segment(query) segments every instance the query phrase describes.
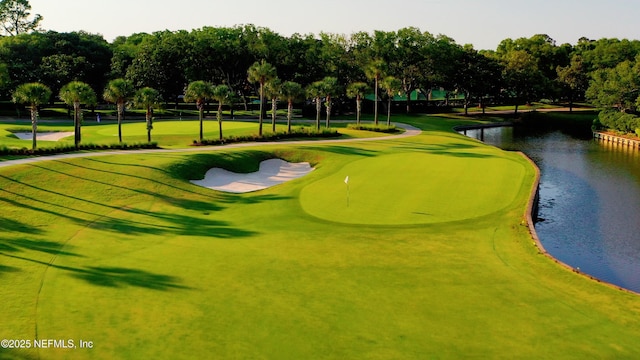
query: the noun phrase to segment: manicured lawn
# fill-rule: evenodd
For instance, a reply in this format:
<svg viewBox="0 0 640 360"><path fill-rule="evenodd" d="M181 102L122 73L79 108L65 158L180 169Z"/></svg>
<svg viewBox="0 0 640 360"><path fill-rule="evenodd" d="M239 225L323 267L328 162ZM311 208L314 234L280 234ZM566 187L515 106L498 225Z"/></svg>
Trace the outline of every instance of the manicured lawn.
<svg viewBox="0 0 640 360"><path fill-rule="evenodd" d="M152 141L157 142L160 147L167 148L186 148L199 138L199 122L195 120L171 121L164 120L154 122L152 133ZM82 128L82 142L96 144L118 144L118 125L112 121L99 123L86 121ZM0 146L20 148L24 147L31 148L31 140L20 140L11 133L18 131L31 132L31 123L25 121L21 123L10 122L0 123ZM146 123L142 121L122 123L123 142L131 144L136 143L147 143L147 136ZM257 133L258 127L257 121L223 121L223 133L224 137L248 135ZM382 137L388 135L369 131L359 131L346 128L347 123L340 123L334 122L331 127L338 128L343 138L376 137ZM39 132L59 131L66 132L73 132L73 123L68 121L59 121L57 122L41 122L38 127ZM205 139L219 139L218 124L216 120L207 119L204 123L204 133ZM38 148L55 147L59 145L72 145L74 140L73 135L57 141L38 141ZM286 122L280 118L276 126L276 131L280 132L287 131ZM263 125L263 130L266 135L271 132L272 126L270 122ZM297 122L294 126L316 126L308 122Z"/></svg>
<svg viewBox="0 0 640 360"><path fill-rule="evenodd" d="M640 297L599 284L568 271L538 253L522 221L535 173L524 158L454 134L448 128L462 120L415 116L398 119L429 130L416 137L365 142L289 146L271 145L193 153L137 154L51 161L0 169L0 273L3 316L0 321L0 338L90 340L94 349L0 350L3 357L54 359L229 358L274 359L575 358L637 358L640 354ZM317 169L306 177L256 193L227 195L188 183L211 167L222 166L235 170L252 171L262 159L271 157L311 162ZM347 208L344 178L349 174L350 202Z"/></svg>

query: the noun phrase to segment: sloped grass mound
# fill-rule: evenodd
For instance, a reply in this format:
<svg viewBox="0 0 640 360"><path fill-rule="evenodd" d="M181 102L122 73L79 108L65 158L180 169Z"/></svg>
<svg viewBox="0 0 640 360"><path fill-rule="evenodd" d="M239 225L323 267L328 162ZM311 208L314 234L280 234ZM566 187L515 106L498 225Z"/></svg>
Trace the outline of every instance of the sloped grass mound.
<svg viewBox="0 0 640 360"><path fill-rule="evenodd" d="M521 187L520 183L512 180L524 177L525 170L522 164L502 157L485 156L480 158L424 153L402 153L373 157L353 162L345 166L339 171L304 188L300 197L303 209L308 213L319 218L342 223L357 224L402 225L447 222L475 218L490 214L508 206L515 200ZM349 175L348 190L344 179Z"/></svg>

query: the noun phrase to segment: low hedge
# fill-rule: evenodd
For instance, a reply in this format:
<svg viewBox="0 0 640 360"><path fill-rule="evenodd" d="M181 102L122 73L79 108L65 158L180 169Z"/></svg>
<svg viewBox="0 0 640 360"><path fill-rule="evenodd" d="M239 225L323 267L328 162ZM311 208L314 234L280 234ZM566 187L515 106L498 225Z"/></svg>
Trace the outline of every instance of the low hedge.
<svg viewBox="0 0 640 360"><path fill-rule="evenodd" d="M32 149L24 147L22 148L11 148L4 146L0 146L0 156L34 156L49 155L82 151L111 150L126 150L149 149L155 149L159 148L157 142L153 142L149 143L135 143L129 144L125 143L119 144L94 144L90 143L86 144L80 144L77 149L74 145L69 145Z"/></svg>
<svg viewBox="0 0 640 360"><path fill-rule="evenodd" d="M319 130L308 127L300 127L298 128L294 128L291 133L285 132L267 133L260 136L256 134L250 135L234 136L224 137L222 140L218 139L204 139L201 141L193 140L192 146L200 146L221 145L233 143L248 142L261 142L283 140L301 138L330 138L342 136L337 130L324 128Z"/></svg>
<svg viewBox="0 0 640 360"><path fill-rule="evenodd" d="M346 128L353 130L360 130L377 132L386 133L396 133L402 131L394 125L388 125L363 124L349 124Z"/></svg>

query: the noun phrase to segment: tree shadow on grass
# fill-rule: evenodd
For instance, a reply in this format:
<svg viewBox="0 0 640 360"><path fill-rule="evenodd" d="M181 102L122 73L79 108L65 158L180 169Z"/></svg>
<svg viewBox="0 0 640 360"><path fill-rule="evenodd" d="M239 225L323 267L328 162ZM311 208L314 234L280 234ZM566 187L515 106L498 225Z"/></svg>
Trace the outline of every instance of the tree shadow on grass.
<svg viewBox="0 0 640 360"><path fill-rule="evenodd" d="M77 212L91 216L93 220L84 219L55 211L0 197L0 201L10 205L67 219L81 226L117 233L134 234L167 235L178 235L225 238L249 237L257 233L232 227L230 223L193 216L159 212L152 212L138 209L122 208L117 208L106 205L102 205L124 212L127 217L123 218L95 213L24 196L28 199L44 205L60 208L69 211ZM18 196L22 195L9 191L0 189L0 190ZM135 220L134 216L141 216L145 219Z"/></svg>
<svg viewBox="0 0 640 360"><path fill-rule="evenodd" d="M0 217L0 232L18 232L32 235L36 235L44 233L44 231L38 228L30 226L18 221L4 217Z"/></svg>
<svg viewBox="0 0 640 360"><path fill-rule="evenodd" d="M420 152L446 156L470 158L491 158L495 157L494 155L482 153L472 152L467 150L477 149L479 146L472 144L455 143L443 144L428 144L420 145L408 142L394 147L394 148L413 152Z"/></svg>
<svg viewBox="0 0 640 360"><path fill-rule="evenodd" d="M8 273L19 272L20 270L20 269L15 267L9 266L4 265L0 264L0 275L2 275L4 273Z"/></svg>
<svg viewBox="0 0 640 360"><path fill-rule="evenodd" d="M30 262L69 272L71 276L97 286L116 288L133 287L162 291L179 290L191 290L192 288L181 284L182 280L178 277L167 275L154 273L139 269L116 267L104 267L100 266L80 267L74 267L59 265L42 261L5 253L0 250L0 255L16 259Z"/></svg>
<svg viewBox="0 0 640 360"><path fill-rule="evenodd" d="M165 291L175 289L189 289L189 287L180 284L181 281L178 277L148 272L143 270L117 267L88 267L81 269L76 269L71 276L85 281L91 284L104 287L121 288L130 286L154 290L160 290Z"/></svg>
<svg viewBox="0 0 640 360"><path fill-rule="evenodd" d="M371 150L367 149L363 149L355 147L346 146L330 145L325 146L307 147L303 148L309 150L329 152L342 155L357 156L372 157L377 155L378 151Z"/></svg>
<svg viewBox="0 0 640 360"><path fill-rule="evenodd" d="M132 220L113 217L102 217L92 222L91 227L95 229L103 230L131 235L154 235L158 236L165 235L185 236L208 237L227 239L245 237L249 237L257 234L256 232L245 230L231 226L228 222L190 216L164 213L154 213L154 217L161 221L157 223L147 223L137 222Z"/></svg>
<svg viewBox="0 0 640 360"><path fill-rule="evenodd" d="M79 257L84 257L68 250L63 250L64 247L68 249L72 246L56 242L43 240L34 240L22 238L20 239L12 239L6 240L4 239L0 240L0 251L5 252L11 252L34 251L53 255L57 255Z"/></svg>
<svg viewBox="0 0 640 360"><path fill-rule="evenodd" d="M36 165L31 165L46 171L49 171L90 182L110 187L112 187L158 198L165 202L184 209L194 209L204 211L219 211L223 209L212 201L208 202L188 199L184 197L171 196L166 194L162 194L158 192L154 192L143 189L137 189L129 187L125 187L110 183L88 178L84 178L64 172L43 167ZM94 169L78 165L73 163L61 161L56 161L63 164L77 167L93 171L104 172L119 176L129 176L164 186L172 192L183 191L198 195L202 195L195 192L164 183L148 178L132 175L98 169ZM74 197L71 198L86 201L90 201ZM70 197L70 196L56 193L56 194Z"/></svg>

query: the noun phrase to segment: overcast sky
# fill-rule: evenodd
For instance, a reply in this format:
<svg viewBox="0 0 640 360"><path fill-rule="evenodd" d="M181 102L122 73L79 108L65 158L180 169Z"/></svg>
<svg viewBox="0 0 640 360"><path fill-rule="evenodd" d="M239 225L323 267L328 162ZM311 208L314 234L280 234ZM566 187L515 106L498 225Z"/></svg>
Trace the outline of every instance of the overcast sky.
<svg viewBox="0 0 640 360"><path fill-rule="evenodd" d="M528 37L537 34L547 34L558 42L575 44L581 36L591 39L610 38L638 39L640 35L640 0L542 0L534 1L512 0L401 0L392 2L388 0L325 0L321 1L291 0L54 0L30 0L33 14L40 14L45 18L41 24L44 29L65 32L82 30L102 34L108 42L121 35L127 36L139 32L150 33L163 30L189 30L206 26L216 27L249 24L268 28L283 35L329 32L349 35L354 32L380 30L390 31L412 26L436 35L443 34L452 38L459 44L473 44L476 49L495 49L502 39Z"/></svg>

